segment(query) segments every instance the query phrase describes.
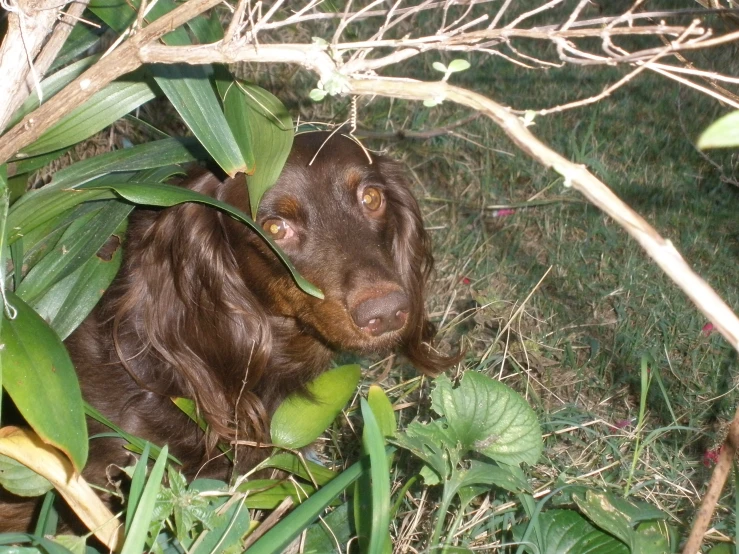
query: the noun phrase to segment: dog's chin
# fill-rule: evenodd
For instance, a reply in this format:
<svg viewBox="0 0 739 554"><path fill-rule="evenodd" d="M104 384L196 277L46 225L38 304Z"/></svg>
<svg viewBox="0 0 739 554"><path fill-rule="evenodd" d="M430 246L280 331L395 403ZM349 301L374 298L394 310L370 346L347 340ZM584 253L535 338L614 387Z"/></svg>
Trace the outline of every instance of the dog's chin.
<svg viewBox="0 0 739 554"><path fill-rule="evenodd" d="M363 355L379 355L383 356L394 350L397 350L402 345L407 330L405 327L398 330L385 333L378 336L373 336L370 332L357 328L358 336L356 342L344 346L350 350Z"/></svg>

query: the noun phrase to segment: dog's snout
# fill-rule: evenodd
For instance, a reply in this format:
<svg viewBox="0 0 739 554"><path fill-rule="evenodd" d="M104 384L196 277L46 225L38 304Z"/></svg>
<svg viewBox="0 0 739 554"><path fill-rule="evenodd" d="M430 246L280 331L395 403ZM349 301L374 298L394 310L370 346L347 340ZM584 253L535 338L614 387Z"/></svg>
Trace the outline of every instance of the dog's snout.
<svg viewBox="0 0 739 554"><path fill-rule="evenodd" d="M352 311L352 317L356 325L372 335L377 336L400 329L405 325L410 307L408 297L401 291L394 291L384 295L370 298L359 303Z"/></svg>

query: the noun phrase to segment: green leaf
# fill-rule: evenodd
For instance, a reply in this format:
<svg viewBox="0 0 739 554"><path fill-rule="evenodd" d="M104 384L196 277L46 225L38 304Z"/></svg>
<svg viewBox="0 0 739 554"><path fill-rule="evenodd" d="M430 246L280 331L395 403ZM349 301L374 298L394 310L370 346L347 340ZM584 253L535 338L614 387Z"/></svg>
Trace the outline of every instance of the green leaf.
<svg viewBox="0 0 739 554"><path fill-rule="evenodd" d="M68 549L44 537L23 533L5 533L0 536L0 545L9 545L30 542L38 545L43 548L43 554L72 554ZM9 554L16 554L15 548L18 548L17 553L24 554L27 552L39 553L39 548L35 546L27 549L20 547L13 547L14 550L6 551L8 550L2 549Z"/></svg>
<svg viewBox="0 0 739 554"><path fill-rule="evenodd" d="M300 458L295 454L291 452L280 452L269 457L258 465L255 471L268 468L274 468L297 476L305 480L316 484L320 486L325 484L337 476L336 472L323 466L304 458Z"/></svg>
<svg viewBox="0 0 739 554"><path fill-rule="evenodd" d="M313 494L315 490L313 487L303 484L297 485L294 481L267 479L255 479L245 482L237 488L238 492L248 493L245 499L245 506L251 509L275 509L286 498L291 497L295 504L299 504L309 496Z"/></svg>
<svg viewBox="0 0 739 554"><path fill-rule="evenodd" d="M252 217L256 218L257 209L262 196L276 181L287 159L291 149L294 135L291 117L280 100L265 89L249 83L237 82L229 88L224 100L226 116L245 155L253 155L254 163L247 172L250 176L247 180L252 213Z"/></svg>
<svg viewBox="0 0 739 554"><path fill-rule="evenodd" d="M230 176L234 176L238 173L247 171L247 165L220 105L219 99L210 80L211 70L208 66L180 64L182 65L155 65L151 69L157 83L190 129L222 169Z"/></svg>
<svg viewBox="0 0 739 554"><path fill-rule="evenodd" d="M730 147L735 147L739 146L739 110L728 114L722 117L710 125L701 135L698 140L697 145L699 149Z"/></svg>
<svg viewBox="0 0 739 554"><path fill-rule="evenodd" d="M8 226L9 240L11 244L21 237L26 237L35 230L51 222L57 218L63 217L64 213L83 202L101 199L116 198L112 192L100 189L96 190L48 190L44 187L26 194L13 205L8 216Z"/></svg>
<svg viewBox="0 0 739 554"><path fill-rule="evenodd" d="M125 525L125 532L128 533L131 527L133 518L145 486L146 474L151 444L146 442L142 453L135 466L130 487L126 510Z"/></svg>
<svg viewBox="0 0 739 554"><path fill-rule="evenodd" d="M524 462L532 465L538 461L543 447L540 428L535 414L526 401L517 393L503 384L477 372L468 372L463 375L459 388L453 390L451 382L445 375L434 380L435 387L431 394L433 410L446 418L449 435L459 442L463 449L479 452L497 461L512 465Z"/></svg>
<svg viewBox="0 0 739 554"><path fill-rule="evenodd" d="M367 401L371 408L379 427L383 437L394 437L396 433L397 424L392 404L381 387L377 385L373 385L369 387Z"/></svg>
<svg viewBox="0 0 739 554"><path fill-rule="evenodd" d="M87 22L80 21L75 25L59 53L50 67L51 71L56 71L58 68L66 66L85 52L91 49L100 39L100 31L92 28Z"/></svg>
<svg viewBox="0 0 739 554"><path fill-rule="evenodd" d="M355 534L351 522L349 503L344 503L332 511L327 515L322 517L321 521L310 526L307 531L304 546L302 550L303 554L341 554L336 545L344 545L348 543Z"/></svg>
<svg viewBox="0 0 739 554"><path fill-rule="evenodd" d="M455 59L450 62L447 71L450 73L465 71L471 67L470 63L466 60L462 59Z"/></svg>
<svg viewBox="0 0 739 554"><path fill-rule="evenodd" d="M5 321L0 334L4 347L0 352L4 378L3 385L21 414L43 441L62 450L70 459L77 471L81 471L87 459L88 451L87 433L80 390L74 368L67 352L60 340L44 320L17 296L8 292L8 300L17 312L16 318Z"/></svg>
<svg viewBox="0 0 739 554"><path fill-rule="evenodd" d="M468 487L474 485L485 485L496 486L514 494L522 493L522 491L531 492L531 489L525 476L521 470L515 466L500 466L489 463L473 460L467 469L459 469L453 473L453 475L447 485L454 493L462 487Z"/></svg>
<svg viewBox="0 0 739 554"><path fill-rule="evenodd" d="M95 63L101 57L98 55L94 55L75 62L51 75L41 82L42 97L44 102L61 90ZM25 116L37 108L40 104L37 92L34 90L20 107L18 108L9 121L7 128L12 127Z"/></svg>
<svg viewBox="0 0 739 554"><path fill-rule="evenodd" d="M364 450L369 454L370 462L372 508L371 513L371 524L369 536L368 554L383 554L390 543L389 527L390 521L390 476L388 470L388 462L383 437L379 426L368 403L364 398L360 398L360 402L364 425L362 440Z"/></svg>
<svg viewBox="0 0 739 554"><path fill-rule="evenodd" d="M545 554L629 554L629 548L618 540L594 527L575 511L567 510L550 510L538 515L538 521L541 531L541 542L538 541L535 534L528 540L533 540L538 552ZM524 525L514 527L514 540L521 541L523 537Z"/></svg>
<svg viewBox="0 0 739 554"><path fill-rule="evenodd" d="M305 501L285 517L281 519L278 523L248 549L248 554L281 554L292 541L296 537L319 517L320 513L336 498L361 475L364 463L360 461L351 466Z"/></svg>
<svg viewBox="0 0 739 554"><path fill-rule="evenodd" d="M677 546L677 541L671 541L670 533L670 529L664 521L649 521L638 526L636 530L635 545L630 554L646 554L675 552L676 548L671 548Z"/></svg>
<svg viewBox="0 0 739 554"><path fill-rule="evenodd" d="M436 70L443 73L447 73L448 70L446 65L442 63L437 61L438 62L433 62L432 67Z"/></svg>
<svg viewBox="0 0 739 554"><path fill-rule="evenodd" d="M125 199L137 204L167 207L187 202L194 202L212 206L230 215L235 219L249 226L267 242L291 274L296 283L304 292L318 298L323 299L323 293L299 274L293 265L277 246L251 218L239 210L225 203L208 196L180 187L155 183L120 183L118 184L104 184L99 187L112 190ZM96 189L85 186L78 189L88 192Z"/></svg>
<svg viewBox="0 0 739 554"><path fill-rule="evenodd" d="M427 485L437 484L448 479L452 469L448 454L450 450L456 449L456 443L447 434L440 422L433 422L425 425L415 421L410 423L404 433L399 434L391 442L410 451L424 462L436 474L423 473L424 479ZM456 464L456 459L452 462Z"/></svg>
<svg viewBox="0 0 739 554"><path fill-rule="evenodd" d="M24 497L35 497L44 494L53 488L52 484L48 480L14 459L0 454L0 486L13 494Z"/></svg>
<svg viewBox="0 0 739 554"><path fill-rule="evenodd" d="M353 364L338 367L325 372L309 383L307 387L308 395L294 394L288 397L276 410L271 423L271 437L273 444L290 449L298 449L315 441L335 419L355 392L361 375L360 366Z"/></svg>
<svg viewBox="0 0 739 554"><path fill-rule="evenodd" d="M573 493L573 499L582 512L596 525L615 536L628 545L634 551L637 544L637 534L634 529L638 523L651 520L663 520L668 517L665 513L645 503L630 501L610 493L591 490L586 490L584 497Z"/></svg>
<svg viewBox="0 0 739 554"><path fill-rule="evenodd" d="M50 288L37 302L33 304L33 308L46 320L63 341L85 320L85 319L97 304L103 294L115 277L122 262L122 250L120 246L124 232L121 225L113 236L119 237L117 247L110 258L101 257L97 254L88 259L82 266Z"/></svg>
<svg viewBox="0 0 739 554"><path fill-rule="evenodd" d="M109 238L123 223L134 207L130 204L114 200L106 202L99 211L72 223L62 236L55 248L31 269L17 289L17 294L27 302L33 304L54 285L80 268L90 259L94 258Z"/></svg>
<svg viewBox="0 0 739 554"><path fill-rule="evenodd" d="M131 111L137 108L155 97L154 93L147 82L122 81L112 83L94 95L86 102L77 108L48 130L37 140L23 149L22 155L36 155L53 151L75 144L92 136Z"/></svg>
<svg viewBox="0 0 739 554"><path fill-rule="evenodd" d="M320 102L327 96L328 92L322 89L315 88L310 91L309 96L310 99L315 102Z"/></svg>
<svg viewBox="0 0 739 554"><path fill-rule="evenodd" d="M206 532L194 549L190 550L190 554L209 554L217 552L229 553L236 546L240 546L241 540L251 527L251 521L249 511L243 498L241 502L228 503L218 511L220 517L226 523ZM241 552L243 548L238 548L237 552Z"/></svg>
<svg viewBox="0 0 739 554"><path fill-rule="evenodd" d="M152 169L177 164L183 164L207 158L207 153L195 138L167 138L131 147L113 151L86 159L64 168L56 172L51 182L43 189L48 190L68 188L82 183L89 179L113 172L138 171L145 169Z"/></svg>
<svg viewBox="0 0 739 554"><path fill-rule="evenodd" d="M168 448L165 444L151 471L150 475L140 499L129 529L122 549L120 554L138 554L142 552L146 541L149 524L151 520L164 473L166 466Z"/></svg>

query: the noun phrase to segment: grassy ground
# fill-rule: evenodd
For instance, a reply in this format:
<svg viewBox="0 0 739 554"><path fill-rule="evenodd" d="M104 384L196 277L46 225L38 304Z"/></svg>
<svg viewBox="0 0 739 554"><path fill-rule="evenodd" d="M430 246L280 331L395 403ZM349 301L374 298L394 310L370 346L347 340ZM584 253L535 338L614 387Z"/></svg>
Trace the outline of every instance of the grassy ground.
<svg viewBox="0 0 739 554"><path fill-rule="evenodd" d="M546 453L533 472L541 495L562 483L588 484L645 499L669 513L674 524L685 533L710 473L707 456L720 443L739 399L736 389L737 355L721 337L704 329L706 320L618 226L568 188L555 176L520 154L490 122L477 120L446 136L423 141L372 143L405 160L412 172L435 243L437 270L430 306L440 326L441 348L465 348L465 359L457 371L479 370L496 377L525 394L540 416L546 439ZM598 104L536 119L535 134L569 159L586 164L622 198L655 226L736 311L739 307L737 272L739 261L739 198L735 155L730 152L699 154L693 146L699 132L725 110L712 100L655 75L645 74ZM517 109L540 109L596 94L624 73L611 68L524 70L496 57L473 64L473 69L452 79ZM462 118L468 113L447 104L432 109L378 100L360 108L360 119L370 129L430 129ZM512 506L493 496L469 509L462 535L470 545L492 545ZM396 550L411 549L426 532L421 514L434 504L434 495L417 487L395 524ZM409 371L405 381L394 372L387 382L406 422L425 415L428 404ZM718 540L733 533L733 490L722 501L711 535ZM735 46L721 53L695 57L698 64L727 72L737 69ZM342 119L345 106L334 104L316 108L304 105L304 117ZM636 429L641 396L646 395L647 416L644 428ZM652 379L648 391L641 389L641 363L647 363ZM437 78L432 72L416 67L418 75ZM637 437L648 438L637 451ZM384 374L382 364L372 375Z"/></svg>

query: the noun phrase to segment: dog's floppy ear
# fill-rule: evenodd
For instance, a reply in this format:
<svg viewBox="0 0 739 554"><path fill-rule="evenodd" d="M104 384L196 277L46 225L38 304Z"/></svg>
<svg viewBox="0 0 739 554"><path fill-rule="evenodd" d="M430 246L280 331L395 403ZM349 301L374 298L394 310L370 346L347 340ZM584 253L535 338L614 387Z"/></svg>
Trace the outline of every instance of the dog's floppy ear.
<svg viewBox="0 0 739 554"><path fill-rule="evenodd" d="M423 226L422 216L418 204L409 188L400 165L384 158L379 158L376 162L387 186L386 191L388 199L388 216L394 229L393 248L393 256L395 264L411 303L409 326L409 332L404 342L404 353L419 370L430 375L437 375L458 362L461 356L446 357L433 350L430 344L436 332L435 326L428 320L424 305L426 284L433 268L430 239Z"/></svg>
<svg viewBox="0 0 739 554"><path fill-rule="evenodd" d="M128 245L128 256L113 314L118 353L127 369L142 388L164 395L183 395L195 400L198 409L209 425L213 440L233 438L236 428L248 430L251 439L261 440L266 436L268 417L259 399L252 392L262 376L263 369L270 354L271 336L265 313L242 277L225 234L222 215L210 207L189 203L148 215L141 233L132 233L143 238ZM218 187L226 186L210 173L188 183L190 189L213 195Z"/></svg>

